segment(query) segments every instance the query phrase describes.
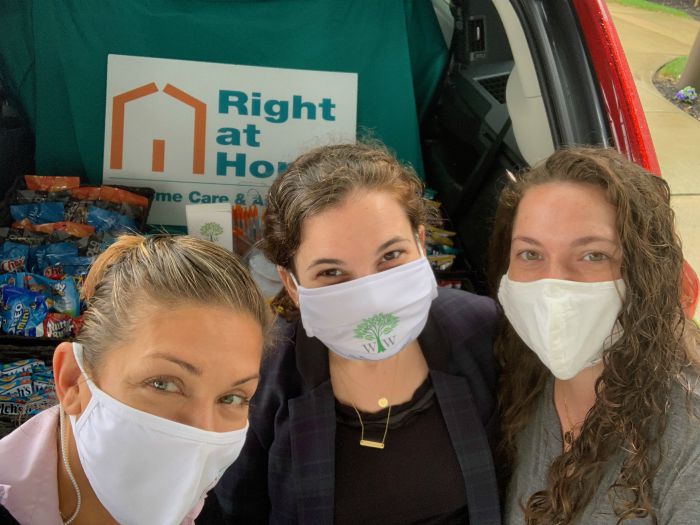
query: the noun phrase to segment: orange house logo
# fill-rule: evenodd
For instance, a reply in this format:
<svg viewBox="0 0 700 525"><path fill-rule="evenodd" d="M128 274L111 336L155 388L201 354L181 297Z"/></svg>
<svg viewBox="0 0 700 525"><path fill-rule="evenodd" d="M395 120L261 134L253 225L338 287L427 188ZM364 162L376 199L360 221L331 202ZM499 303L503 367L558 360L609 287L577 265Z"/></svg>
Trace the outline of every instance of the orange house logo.
<svg viewBox="0 0 700 525"><path fill-rule="evenodd" d="M149 96L159 91L157 84L153 82L112 97L112 123L110 153L110 169L119 170L123 168L124 148L125 107L129 102ZM196 175L204 175L205 169L206 119L207 104L170 84L166 84L162 92L180 102L194 108L194 128L192 173ZM163 172L165 168L165 140L155 138L152 142L152 172Z"/></svg>

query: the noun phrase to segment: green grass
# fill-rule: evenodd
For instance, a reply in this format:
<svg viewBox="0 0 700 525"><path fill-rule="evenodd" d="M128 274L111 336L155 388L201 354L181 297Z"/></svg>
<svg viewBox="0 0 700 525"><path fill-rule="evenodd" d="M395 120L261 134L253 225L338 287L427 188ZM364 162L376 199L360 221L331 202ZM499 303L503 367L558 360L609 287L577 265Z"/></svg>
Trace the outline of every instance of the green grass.
<svg viewBox="0 0 700 525"><path fill-rule="evenodd" d="M686 65L688 58L687 56L683 56L672 60L663 66L659 71L659 75L665 77L671 78L675 81L679 80L680 77Z"/></svg>
<svg viewBox="0 0 700 525"><path fill-rule="evenodd" d="M693 18L682 10L654 3L647 0L606 0L610 3L615 3L627 6L630 6L651 11L662 12L685 18Z"/></svg>

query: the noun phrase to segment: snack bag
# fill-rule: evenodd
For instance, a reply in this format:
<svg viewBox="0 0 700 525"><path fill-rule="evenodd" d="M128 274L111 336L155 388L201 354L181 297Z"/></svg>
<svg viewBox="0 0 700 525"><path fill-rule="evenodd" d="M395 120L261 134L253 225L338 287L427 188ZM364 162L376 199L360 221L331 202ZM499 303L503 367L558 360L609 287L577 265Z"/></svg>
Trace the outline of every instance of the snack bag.
<svg viewBox="0 0 700 525"><path fill-rule="evenodd" d="M119 232L127 230L138 231L138 227L135 221L131 218L123 215L119 213L104 209L94 205L88 210L88 224L94 226L97 232Z"/></svg>
<svg viewBox="0 0 700 525"><path fill-rule="evenodd" d="M43 258L43 266L38 267L40 274L46 277L56 280L72 277L79 290L90 266L95 259L91 257L67 255L55 255L49 254Z"/></svg>
<svg viewBox="0 0 700 525"><path fill-rule="evenodd" d="M33 224L28 219L24 219L13 223L12 228L24 228L36 232L41 232L47 234L51 234L60 231L70 234L71 236L80 238L84 237L88 237L95 232L95 228L87 224L81 224L68 221L64 221L52 223L40 224Z"/></svg>
<svg viewBox="0 0 700 525"><path fill-rule="evenodd" d="M53 192L80 187L80 177L39 176L33 175L25 175L25 181L29 190L36 190L40 191Z"/></svg>
<svg viewBox="0 0 700 525"><path fill-rule="evenodd" d="M17 273L0 274L0 290L6 286L8 286L20 288L24 288L24 280L25 272L20 272Z"/></svg>
<svg viewBox="0 0 700 525"><path fill-rule="evenodd" d="M40 294L45 298L47 306L57 312L66 314L76 318L80 313L80 300L78 290L75 281L70 275L58 280L34 274L27 274L25 278L25 286L32 292ZM40 320L43 322L46 315Z"/></svg>
<svg viewBox="0 0 700 525"><path fill-rule="evenodd" d="M55 391L55 383L53 375L53 372L49 371L45 373L36 373L31 376L33 387L34 394L41 394Z"/></svg>
<svg viewBox="0 0 700 525"><path fill-rule="evenodd" d="M17 190L14 196L14 204L21 204L42 203L51 201L56 202L68 202L71 198L71 194L67 191L48 192L44 191L39 191L27 189L28 190Z"/></svg>
<svg viewBox="0 0 700 525"><path fill-rule="evenodd" d="M29 250L29 246L27 245L11 241L5 241L2 246L2 252L0 260L0 273L22 272L28 269Z"/></svg>
<svg viewBox="0 0 700 525"><path fill-rule="evenodd" d="M9 363L0 364L0 377L4 375L26 374L30 374L40 366L46 367L39 359L24 359L22 360Z"/></svg>
<svg viewBox="0 0 700 525"><path fill-rule="evenodd" d="M32 269L45 275L44 276L56 279L62 278L62 275L55 276L43 272L50 264L46 257L50 255L69 256L78 255L78 245L65 241L62 242L53 243L37 247L34 251L34 255L36 262L36 268Z"/></svg>
<svg viewBox="0 0 700 525"><path fill-rule="evenodd" d="M65 220L68 221L78 223L87 223L88 219L88 212L91 205L90 201L78 201L74 200L67 203L65 207Z"/></svg>
<svg viewBox="0 0 700 525"><path fill-rule="evenodd" d="M69 315L55 312L52 312L47 315L44 321L44 337L63 339L67 339L73 336L76 331L76 326L75 319Z"/></svg>
<svg viewBox="0 0 700 525"><path fill-rule="evenodd" d="M15 375L4 375L0 376L0 395L5 396L30 396L34 394L32 375L30 374L17 374Z"/></svg>
<svg viewBox="0 0 700 525"><path fill-rule="evenodd" d="M6 228L0 228L0 241L6 240L28 245L29 246L37 246L45 243L48 238L48 235L40 232L34 232L28 229L22 229L10 228L4 227Z"/></svg>
<svg viewBox="0 0 700 525"><path fill-rule="evenodd" d="M36 337L43 335L43 321L48 312L47 300L44 295L26 289L7 286L2 289L3 310L2 315L2 330L6 333L12 335L22 335Z"/></svg>
<svg viewBox="0 0 700 525"><path fill-rule="evenodd" d="M116 238L105 232L101 232L79 240L76 242L80 255L88 257L95 257L104 251L108 247L115 242Z"/></svg>
<svg viewBox="0 0 700 525"><path fill-rule="evenodd" d="M16 221L20 221L27 219L33 224L41 224L58 222L64 220L64 202L39 202L41 203L21 204L10 205L10 211L12 218Z"/></svg>
<svg viewBox="0 0 700 525"><path fill-rule="evenodd" d="M69 191L73 199L80 201L94 201L100 199L101 188L98 186L81 186L83 187L74 188Z"/></svg>
<svg viewBox="0 0 700 525"><path fill-rule="evenodd" d="M102 186L99 199L104 201L130 204L144 208L147 208L148 204L148 198L144 196L119 188L108 186Z"/></svg>

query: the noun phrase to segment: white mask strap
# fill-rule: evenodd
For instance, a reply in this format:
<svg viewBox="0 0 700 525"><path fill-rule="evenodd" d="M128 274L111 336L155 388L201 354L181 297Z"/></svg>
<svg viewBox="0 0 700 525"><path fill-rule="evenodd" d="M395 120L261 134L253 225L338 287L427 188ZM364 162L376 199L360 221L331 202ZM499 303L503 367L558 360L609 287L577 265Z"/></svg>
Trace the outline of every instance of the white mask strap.
<svg viewBox="0 0 700 525"><path fill-rule="evenodd" d="M421 257L421 258L426 256L426 252L424 251L423 246L421 242L420 238L418 234L416 234L416 240L419 253Z"/></svg>
<svg viewBox="0 0 700 525"><path fill-rule="evenodd" d="M89 380L89 377L86 372L84 366L84 351L82 345L76 342L72 343L73 349L73 354L77 364L82 374L86 380Z"/></svg>

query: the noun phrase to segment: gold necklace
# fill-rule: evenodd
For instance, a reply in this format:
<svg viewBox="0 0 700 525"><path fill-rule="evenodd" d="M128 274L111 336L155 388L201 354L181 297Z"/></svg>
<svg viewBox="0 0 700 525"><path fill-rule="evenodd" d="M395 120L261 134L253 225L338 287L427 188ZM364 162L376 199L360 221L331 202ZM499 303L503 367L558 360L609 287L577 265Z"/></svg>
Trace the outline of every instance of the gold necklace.
<svg viewBox="0 0 700 525"><path fill-rule="evenodd" d="M384 449L390 421L391 411L391 405L388 409L387 419L385 427L383 436L381 442L372 440L364 439L364 425L360 413L353 403L352 405L357 415L361 426L361 438L359 444L365 447L379 449Z"/></svg>
<svg viewBox="0 0 700 525"><path fill-rule="evenodd" d="M392 395L399 366L400 352L396 358L396 362L393 375L392 380L390 387L389 394ZM390 404L389 399L385 396L378 396L377 403L378 406L383 409L388 407ZM347 390L347 384L336 366L336 374L339 378ZM348 379L365 390L369 390L366 386L361 384L350 377ZM376 395L376 391L372 393Z"/></svg>
<svg viewBox="0 0 700 525"><path fill-rule="evenodd" d="M576 430L581 424L573 425L569 414L568 405L566 399L566 395L562 394L563 401L567 423L570 430L565 431L563 436L565 444L570 448L574 441L574 434Z"/></svg>
<svg viewBox="0 0 700 525"><path fill-rule="evenodd" d="M391 405L386 397L380 397L377 402L380 408L386 408L388 405L387 419L383 436L381 441L369 440L364 438L365 429L361 414L352 401L349 402L357 414L361 429L361 436L359 444L364 447L379 449L384 449L390 421L391 411ZM392 379L391 392L393 390L398 368L398 361L399 357L397 355L397 361L395 366L394 375ZM336 367L336 372L335 374L343 384L347 391L347 384L342 376ZM352 381L360 386L364 386L354 381Z"/></svg>

